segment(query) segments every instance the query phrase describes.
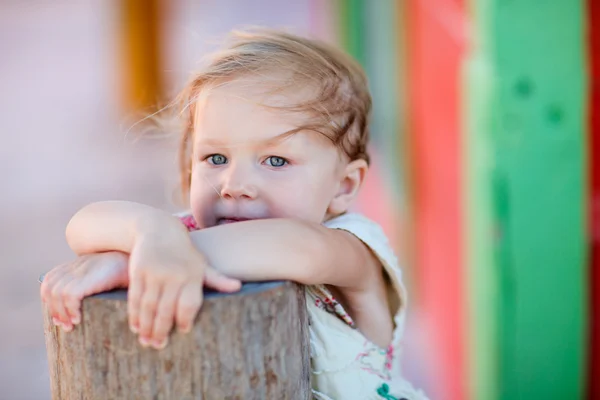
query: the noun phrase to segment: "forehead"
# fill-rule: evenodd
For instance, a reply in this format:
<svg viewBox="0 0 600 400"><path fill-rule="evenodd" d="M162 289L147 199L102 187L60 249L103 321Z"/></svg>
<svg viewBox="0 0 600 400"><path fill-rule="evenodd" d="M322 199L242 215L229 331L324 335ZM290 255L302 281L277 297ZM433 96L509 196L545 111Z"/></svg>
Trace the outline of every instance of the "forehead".
<svg viewBox="0 0 600 400"><path fill-rule="evenodd" d="M310 94L307 88L300 88L296 90L282 89L274 83L264 82L259 83L251 79L240 79L217 87L205 90L196 101L194 134L195 142L225 142L229 144L257 143L273 141L280 137L286 141L306 145L311 144L333 146L330 140L318 133L305 130L292 135L284 136L288 132L293 131L311 122L311 117L307 112L293 111L286 109L306 100Z"/></svg>

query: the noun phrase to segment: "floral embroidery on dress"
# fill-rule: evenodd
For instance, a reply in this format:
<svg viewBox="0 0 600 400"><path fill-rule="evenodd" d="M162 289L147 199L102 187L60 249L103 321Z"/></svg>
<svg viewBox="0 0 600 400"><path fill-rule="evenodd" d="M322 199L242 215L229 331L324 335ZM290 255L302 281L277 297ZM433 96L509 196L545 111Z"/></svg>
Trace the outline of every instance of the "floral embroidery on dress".
<svg viewBox="0 0 600 400"><path fill-rule="evenodd" d="M387 349L380 348L368 342L366 342L370 345L367 350L359 354L356 359L361 365L362 369L374 374L385 380L391 380L391 375L392 363L394 355L394 347L390 344Z"/></svg>
<svg viewBox="0 0 600 400"><path fill-rule="evenodd" d="M394 396L390 394L390 389L388 384L384 383L377 389L377 394L386 400L409 400L405 398L399 398Z"/></svg>
<svg viewBox="0 0 600 400"><path fill-rule="evenodd" d="M325 291L324 290L315 288L313 291L316 298L315 301L315 306L328 312L338 317L348 325L352 328L356 328L355 323L351 317L333 296Z"/></svg>

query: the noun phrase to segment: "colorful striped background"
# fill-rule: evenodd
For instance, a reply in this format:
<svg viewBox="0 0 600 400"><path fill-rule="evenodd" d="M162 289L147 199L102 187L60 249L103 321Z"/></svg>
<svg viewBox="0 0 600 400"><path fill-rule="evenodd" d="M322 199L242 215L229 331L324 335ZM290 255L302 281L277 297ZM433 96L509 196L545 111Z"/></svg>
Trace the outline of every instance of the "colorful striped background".
<svg viewBox="0 0 600 400"><path fill-rule="evenodd" d="M592 136L598 131L598 26L598 5L577 0L542 2L439 0L390 1L340 0L329 4L330 22L338 25L337 40L366 67L374 96L374 150L383 161L370 191L394 199L387 224L405 224L400 235L411 280L413 307L419 310L434 357L428 357L428 389L439 399L487 399L600 398L600 385L588 378L591 371L600 371L598 272L590 273L587 203L600 192L598 161L594 163L599 141ZM597 265L598 241L596 236L592 260ZM598 206L592 208L598 231ZM589 287L593 301L588 305ZM369 201L362 204L368 213Z"/></svg>
<svg viewBox="0 0 600 400"><path fill-rule="evenodd" d="M412 332L422 339L423 348L407 349L406 370L437 400L547 399L600 399L600 110L600 2L593 0L520 1L512 0L306 0L312 34L340 44L366 68L374 99L372 169L357 207L382 224L401 254L411 295ZM127 67L139 72L130 92L150 89L158 78L140 72L141 66L130 60ZM131 25L130 40L135 43L143 29ZM134 60L155 57L147 48L147 56L133 55ZM129 0L123 4L143 4Z"/></svg>

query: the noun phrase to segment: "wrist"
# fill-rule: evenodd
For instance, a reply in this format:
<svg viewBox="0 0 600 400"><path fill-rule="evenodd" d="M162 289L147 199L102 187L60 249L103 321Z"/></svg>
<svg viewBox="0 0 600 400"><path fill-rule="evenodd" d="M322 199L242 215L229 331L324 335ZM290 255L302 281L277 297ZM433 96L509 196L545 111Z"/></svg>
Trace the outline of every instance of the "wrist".
<svg viewBox="0 0 600 400"><path fill-rule="evenodd" d="M190 242L191 240L187 229L178 218L168 213L158 209L150 209L146 212L141 214L134 225L134 243L141 241L145 242L150 241L156 243L175 243Z"/></svg>

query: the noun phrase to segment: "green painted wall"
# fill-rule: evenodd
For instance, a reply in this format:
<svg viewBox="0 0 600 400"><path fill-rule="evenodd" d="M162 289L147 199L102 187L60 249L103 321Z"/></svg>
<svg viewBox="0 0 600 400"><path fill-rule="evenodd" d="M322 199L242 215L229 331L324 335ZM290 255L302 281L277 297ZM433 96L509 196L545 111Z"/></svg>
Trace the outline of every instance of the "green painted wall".
<svg viewBox="0 0 600 400"><path fill-rule="evenodd" d="M469 154L466 169L468 183L467 206L469 233L468 247L471 289L471 370L473 378L472 398L528 399L583 398L587 323L586 197L586 76L584 4L579 0L528 1L504 0L472 0L471 7L474 23L474 47L466 66L466 120Z"/></svg>

